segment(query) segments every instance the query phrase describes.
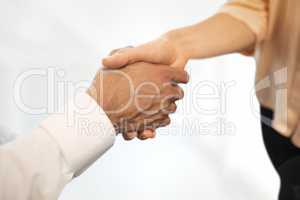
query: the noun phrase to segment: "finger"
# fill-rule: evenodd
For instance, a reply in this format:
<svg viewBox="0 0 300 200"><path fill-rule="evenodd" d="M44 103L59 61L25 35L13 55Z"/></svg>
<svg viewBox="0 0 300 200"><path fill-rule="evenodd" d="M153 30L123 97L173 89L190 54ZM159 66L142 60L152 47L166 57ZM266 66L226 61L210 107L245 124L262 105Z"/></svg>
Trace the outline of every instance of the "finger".
<svg viewBox="0 0 300 200"><path fill-rule="evenodd" d="M155 114L147 115L143 115L143 114L138 116L133 120L136 121L138 125L136 125L136 127L138 126L142 126L143 124L143 128L142 130L152 129L151 124L156 121L159 120L164 119L166 115L166 114L163 113L161 109L157 108L157 110ZM148 126L149 125L151 126Z"/></svg>
<svg viewBox="0 0 300 200"><path fill-rule="evenodd" d="M124 139L127 140L131 140L135 138L136 136L137 138L137 132L126 132L128 133L124 133L122 134Z"/></svg>
<svg viewBox="0 0 300 200"><path fill-rule="evenodd" d="M156 132L154 130L152 133L151 139L152 137L152 139L156 137Z"/></svg>
<svg viewBox="0 0 300 200"><path fill-rule="evenodd" d="M140 140L144 140L152 138L154 138L156 134L155 133L153 130L144 130L143 132L139 132L137 136Z"/></svg>
<svg viewBox="0 0 300 200"><path fill-rule="evenodd" d="M167 88L166 89L165 93L166 95L162 102L169 103L173 103L173 102L178 100L183 99L184 95L184 90L180 87L176 85L172 85ZM168 104L167 108L169 106Z"/></svg>
<svg viewBox="0 0 300 200"><path fill-rule="evenodd" d="M162 111L164 114L168 114L175 113L177 109L177 105L174 103L173 102L170 106Z"/></svg>
<svg viewBox="0 0 300 200"><path fill-rule="evenodd" d="M142 130L138 131L138 133L137 137L141 140L145 140L150 138L154 138L156 135L156 134L154 130L160 127L163 127L169 125L171 121L169 117L169 116L164 115L165 117L161 119L159 119L155 121L151 124L151 128L149 128L149 125L148 125L146 130Z"/></svg>
<svg viewBox="0 0 300 200"><path fill-rule="evenodd" d="M171 122L171 120L169 116L166 117L166 118L161 121L160 121L156 123L155 124L155 129L162 127L168 126Z"/></svg>
<svg viewBox="0 0 300 200"><path fill-rule="evenodd" d="M174 105L177 105L174 103L178 100L182 99L184 96L184 92L182 88L178 86L168 86L165 90L163 95L160 99L160 107L159 109L164 111L166 113L169 111L170 107L171 106L172 106L171 109L174 109L178 107ZM173 105L172 104L175 104Z"/></svg>
<svg viewBox="0 0 300 200"><path fill-rule="evenodd" d="M189 79L189 75L188 74L185 70L174 68L170 68L171 72L171 76L172 80L173 81L177 83L184 83L184 84L188 83Z"/></svg>
<svg viewBox="0 0 300 200"><path fill-rule="evenodd" d="M156 134L156 132L152 130L159 128L160 127L164 127L170 124L171 121L169 117L168 116L164 119L160 120L158 120L154 123L153 124L153 128L155 129L151 130L150 129L148 130L144 130L143 132L139 132L137 136L140 140L145 140L151 138L155 138Z"/></svg>
<svg viewBox="0 0 300 200"><path fill-rule="evenodd" d="M109 54L109 56L111 56L117 53L121 53L125 50L129 48L133 48L133 46L129 46L125 47L112 50Z"/></svg>
<svg viewBox="0 0 300 200"><path fill-rule="evenodd" d="M168 115L164 115L164 118L159 119L152 123L151 125L151 129L149 128L147 129L152 130L156 130L157 128L164 127L170 124L171 121L169 116Z"/></svg>
<svg viewBox="0 0 300 200"><path fill-rule="evenodd" d="M143 53L146 53L142 50L137 47L135 48L129 48L125 49L107 57L102 60L102 63L105 67L114 69L119 68L121 68L127 65L138 61L143 60Z"/></svg>
<svg viewBox="0 0 300 200"><path fill-rule="evenodd" d="M184 91L181 87L177 86L174 86L175 90L176 90L176 94L173 99L170 99L174 101L179 100L184 98Z"/></svg>
<svg viewBox="0 0 300 200"><path fill-rule="evenodd" d="M168 116L161 111L159 113L152 116L149 116L149 118L143 118L137 121L134 126L135 128L131 130L134 130L136 132L142 132L146 130L151 131L155 130L160 124L161 122L165 120ZM150 131L149 133L151 134Z"/></svg>

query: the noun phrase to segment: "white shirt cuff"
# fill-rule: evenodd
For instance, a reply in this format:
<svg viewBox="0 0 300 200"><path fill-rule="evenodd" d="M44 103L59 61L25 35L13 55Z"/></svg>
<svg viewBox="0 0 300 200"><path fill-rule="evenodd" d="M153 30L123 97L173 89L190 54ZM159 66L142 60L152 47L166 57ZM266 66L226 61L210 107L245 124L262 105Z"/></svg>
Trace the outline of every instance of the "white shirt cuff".
<svg viewBox="0 0 300 200"><path fill-rule="evenodd" d="M113 145L116 135L115 130L111 122L102 109L87 93L82 93L76 97L74 101L69 101L69 102L62 113L50 115L46 120L41 123L40 127L44 129L59 145L66 162L75 176L79 175L93 163Z"/></svg>

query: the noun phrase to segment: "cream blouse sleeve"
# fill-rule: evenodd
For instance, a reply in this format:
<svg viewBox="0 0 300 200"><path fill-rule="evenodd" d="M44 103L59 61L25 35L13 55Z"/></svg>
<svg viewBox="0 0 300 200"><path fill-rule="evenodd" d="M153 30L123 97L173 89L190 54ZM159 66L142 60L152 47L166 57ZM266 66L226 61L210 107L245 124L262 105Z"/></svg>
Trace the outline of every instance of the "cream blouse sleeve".
<svg viewBox="0 0 300 200"><path fill-rule="evenodd" d="M228 14L233 17L242 22L246 25L255 33L257 40L257 42L261 42L264 38L266 34L267 28L268 4L268 0L229 0L220 10L219 12Z"/></svg>

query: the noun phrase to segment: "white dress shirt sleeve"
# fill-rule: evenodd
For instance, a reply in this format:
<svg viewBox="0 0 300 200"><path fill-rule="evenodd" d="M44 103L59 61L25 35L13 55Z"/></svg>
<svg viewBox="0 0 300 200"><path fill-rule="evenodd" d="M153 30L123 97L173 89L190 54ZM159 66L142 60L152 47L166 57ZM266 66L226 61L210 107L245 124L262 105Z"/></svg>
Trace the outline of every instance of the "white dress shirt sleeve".
<svg viewBox="0 0 300 200"><path fill-rule="evenodd" d="M76 98L76 102L69 103L66 110L59 114L52 114L29 134L19 138L14 141L0 147L0 200L53 200L58 198L62 190L67 183L80 174L103 154L113 145L115 138L115 130L109 119L104 112L88 94L85 93Z"/></svg>

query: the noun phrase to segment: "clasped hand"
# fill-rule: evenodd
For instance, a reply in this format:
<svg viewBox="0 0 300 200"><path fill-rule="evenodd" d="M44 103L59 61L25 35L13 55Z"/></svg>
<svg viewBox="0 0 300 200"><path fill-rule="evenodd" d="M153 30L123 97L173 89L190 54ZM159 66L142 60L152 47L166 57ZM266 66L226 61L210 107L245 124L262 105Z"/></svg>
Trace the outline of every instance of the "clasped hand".
<svg viewBox="0 0 300 200"><path fill-rule="evenodd" d="M109 58L104 59L105 68L99 70L88 92L97 102L103 109L114 125L117 133L121 133L126 140L130 140L136 137L142 140L155 137L155 130L160 127L170 124L170 114L175 112L177 108L176 101L182 99L184 93L182 89L178 84L188 82L188 73L181 68L185 67L172 67L172 63L167 63L168 55L164 54L158 59L156 55L152 54L152 59L156 59L157 63L151 60L150 49L154 50L154 48L147 49L135 48L126 48L115 50L110 54ZM177 66L180 63L179 61L173 60ZM137 58L138 54L141 57Z"/></svg>

